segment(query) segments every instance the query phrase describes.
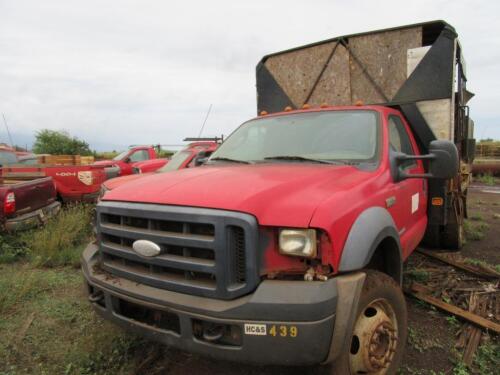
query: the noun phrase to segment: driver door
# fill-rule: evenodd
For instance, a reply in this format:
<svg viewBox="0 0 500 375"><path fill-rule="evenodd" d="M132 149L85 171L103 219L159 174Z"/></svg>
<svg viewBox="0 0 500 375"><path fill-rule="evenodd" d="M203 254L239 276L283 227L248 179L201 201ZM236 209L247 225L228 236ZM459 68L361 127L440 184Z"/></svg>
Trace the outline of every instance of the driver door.
<svg viewBox="0 0 500 375"><path fill-rule="evenodd" d="M411 178L393 183L393 196L394 200L392 206L388 209L392 216L398 229L399 234L404 257L408 256L411 251L418 245L425 231L426 221L427 183L425 179L419 178ZM399 116L395 115L389 115L388 120L389 146L393 152L400 152L409 155L414 155L418 153L418 149L415 141L409 131L409 128ZM409 160L400 165L407 174L420 174L424 173L423 163L419 160Z"/></svg>

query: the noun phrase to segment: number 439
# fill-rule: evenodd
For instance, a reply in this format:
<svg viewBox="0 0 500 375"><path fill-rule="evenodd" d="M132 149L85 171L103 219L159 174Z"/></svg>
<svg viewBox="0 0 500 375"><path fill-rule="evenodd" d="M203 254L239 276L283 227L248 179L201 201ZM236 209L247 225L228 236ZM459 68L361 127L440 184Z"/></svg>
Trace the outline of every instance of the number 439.
<svg viewBox="0 0 500 375"><path fill-rule="evenodd" d="M269 334L274 337L278 336L283 337L289 337L293 338L297 337L298 333L298 329L296 326L276 325L272 325L270 329L269 330Z"/></svg>

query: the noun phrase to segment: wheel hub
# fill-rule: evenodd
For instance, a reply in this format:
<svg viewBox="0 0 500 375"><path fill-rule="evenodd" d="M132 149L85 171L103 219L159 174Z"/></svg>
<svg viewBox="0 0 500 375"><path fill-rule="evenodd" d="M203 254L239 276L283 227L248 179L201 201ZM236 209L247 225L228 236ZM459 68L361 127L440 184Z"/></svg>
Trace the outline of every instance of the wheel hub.
<svg viewBox="0 0 500 375"><path fill-rule="evenodd" d="M390 305L386 301L380 300L371 303L365 308L358 318L355 325L351 344L350 361L351 371L353 374L360 373L385 374L393 358L396 351L398 337L396 317Z"/></svg>

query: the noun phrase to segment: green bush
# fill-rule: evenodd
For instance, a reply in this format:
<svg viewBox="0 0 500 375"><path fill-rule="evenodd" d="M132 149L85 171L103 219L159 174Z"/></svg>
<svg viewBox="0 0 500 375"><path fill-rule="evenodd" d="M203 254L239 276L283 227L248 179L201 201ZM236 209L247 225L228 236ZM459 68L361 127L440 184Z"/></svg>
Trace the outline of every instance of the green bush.
<svg viewBox="0 0 500 375"><path fill-rule="evenodd" d="M21 238L25 245L29 250L29 255L34 264L40 266L47 266L51 267L55 266L68 265L78 266L81 253L81 248L90 240L92 233L91 219L94 207L92 205L76 204L64 207L57 216L49 221L45 226L33 231L23 234Z"/></svg>

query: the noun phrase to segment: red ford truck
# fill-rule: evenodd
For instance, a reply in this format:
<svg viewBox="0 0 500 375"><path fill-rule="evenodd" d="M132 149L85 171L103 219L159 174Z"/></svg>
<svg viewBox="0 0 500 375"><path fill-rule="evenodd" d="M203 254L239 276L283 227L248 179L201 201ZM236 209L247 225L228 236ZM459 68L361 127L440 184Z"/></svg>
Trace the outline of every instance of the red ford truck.
<svg viewBox="0 0 500 375"><path fill-rule="evenodd" d="M401 361L407 336L407 310L401 287L403 263L424 238L433 246L459 247L474 142L467 104L472 94L467 91L465 65L455 30L445 22L439 21L335 38L263 57L257 68L258 117L248 121L235 130L202 167L145 177L109 191L97 206L97 241L85 248L82 265L90 300L97 313L129 330L183 350L229 360L260 364L321 365L321 370L334 374L395 374Z"/></svg>
<svg viewBox="0 0 500 375"><path fill-rule="evenodd" d="M128 150L124 151L111 160L101 160L94 163L94 166L107 167L107 178L111 178L121 176L125 176L134 173L134 168L141 168L143 172L152 172L162 167L167 163L168 159L162 158L158 158L155 148L152 146L132 146Z"/></svg>
<svg viewBox="0 0 500 375"><path fill-rule="evenodd" d="M181 169L194 167L203 164L208 158L219 146L223 138L187 138L183 141L196 141L189 144L181 150L175 153L170 160L160 168L155 170L154 173L160 173L169 172ZM103 183L101 189L101 197L108 191L134 180L145 177L151 174L150 169L149 161L145 161L140 164L136 164L134 168L134 174L110 179Z"/></svg>
<svg viewBox="0 0 500 375"><path fill-rule="evenodd" d="M25 179L46 177L52 177L57 191L57 197L59 201L66 202L74 202L78 201L89 202L95 202L99 195L101 185L106 179L105 168L88 165L77 165L73 166L69 165L22 165L10 164L1 169L1 177L13 179L20 178Z"/></svg>
<svg viewBox="0 0 500 375"><path fill-rule="evenodd" d="M44 177L26 180L22 179L11 179L0 177L0 232L5 231L13 232L18 230L27 229L45 223L47 219L56 214L60 208L60 203L56 201L56 190L52 178L48 177ZM0 169L5 165L17 161L17 155L13 151L1 148L0 151Z"/></svg>

